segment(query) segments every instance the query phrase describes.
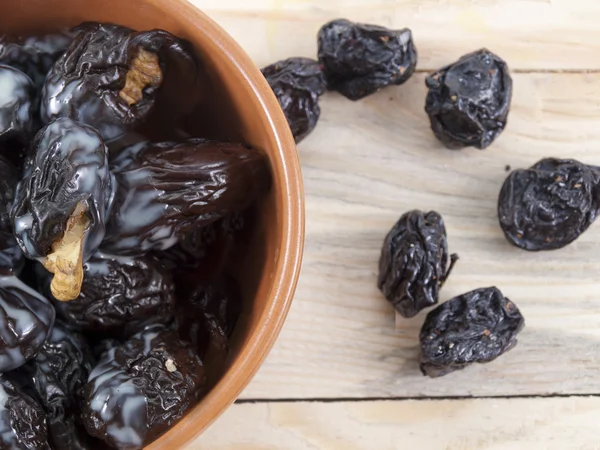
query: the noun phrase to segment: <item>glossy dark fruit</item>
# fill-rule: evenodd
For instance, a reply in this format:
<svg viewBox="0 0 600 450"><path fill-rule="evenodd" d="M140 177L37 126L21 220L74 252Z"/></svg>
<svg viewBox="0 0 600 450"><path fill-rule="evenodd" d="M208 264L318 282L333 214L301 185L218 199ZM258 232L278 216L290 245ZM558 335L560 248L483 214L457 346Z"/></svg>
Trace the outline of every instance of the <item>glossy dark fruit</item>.
<svg viewBox="0 0 600 450"><path fill-rule="evenodd" d="M236 212L208 225L192 231L184 236L177 244L164 251L153 252L153 256L158 260L161 266L170 271L186 269L196 269L202 265L211 255L217 247L223 248L229 245L233 245L236 234L243 229L245 222L244 212Z"/></svg>
<svg viewBox="0 0 600 450"><path fill-rule="evenodd" d="M46 340L54 323L55 312L48 300L14 276L0 276L0 372L11 370L21 366L38 352Z"/></svg>
<svg viewBox="0 0 600 450"><path fill-rule="evenodd" d="M30 139L33 132L33 119L35 95L34 85L29 77L22 72L12 67L0 64L0 141L5 141L12 138L20 139L24 141Z"/></svg>
<svg viewBox="0 0 600 450"><path fill-rule="evenodd" d="M438 306L428 314L420 332L421 352L421 371L432 378L442 376L473 363L488 363L512 348L517 344L516 336L524 328L524 319L516 305L502 295L496 287L489 287L475 290L454 298Z"/></svg>
<svg viewBox="0 0 600 450"><path fill-rule="evenodd" d="M323 25L318 34L318 57L324 69L329 88L339 92L350 100L358 100L372 94L386 86L403 84L414 73L417 62L417 52L412 39L412 34L409 29L393 30L374 25L356 23L343 19L337 19Z"/></svg>
<svg viewBox="0 0 600 450"><path fill-rule="evenodd" d="M498 201L498 215L501 227L508 241L516 246L529 251L550 250L561 248L576 240L597 218L600 207L600 171L575 160L566 159L544 158L528 169L523 169L512 171L503 184Z"/></svg>
<svg viewBox="0 0 600 450"><path fill-rule="evenodd" d="M165 117L174 119L186 115L197 105L199 98L198 88L200 67L190 44L163 30L137 32L117 25L86 22L73 29L74 39L66 51L51 68L44 85L41 109L42 120L48 122L59 117L69 117L96 128L104 139L113 139L144 121L155 104L160 91L164 84L165 97L169 97L171 101L158 104L165 113ZM186 94L175 96L175 87Z"/></svg>
<svg viewBox="0 0 600 450"><path fill-rule="evenodd" d="M54 306L59 317L70 326L88 333L96 333L104 336L127 337L143 329L148 323L167 323L174 317L175 299L175 287L170 275L159 270L158 264L154 259L142 256L134 258L125 256L117 257L96 253L84 266L84 278L80 295L74 300L68 302L54 301Z"/></svg>
<svg viewBox="0 0 600 450"><path fill-rule="evenodd" d="M49 124L38 133L33 144L35 151L33 158L26 166L23 178L17 186L14 203L11 213L14 232L18 243L28 258L42 258L46 268L54 273L53 294L65 301L77 297L82 277L82 262L88 260L98 247L105 235L105 221L113 199L115 184L108 167L107 150L102 139L94 129L67 118L61 118Z"/></svg>
<svg viewBox="0 0 600 450"><path fill-rule="evenodd" d="M25 73L33 81L36 91L40 91L48 73L54 63L67 49L72 39L72 35L67 31L56 33L23 37L6 35L0 36L0 64L5 64L15 68Z"/></svg>
<svg viewBox="0 0 600 450"><path fill-rule="evenodd" d="M432 131L445 147L452 149L459 149L470 146L480 149L485 149L496 139L506 126L512 95L512 83L507 64L485 48L461 57L458 61L435 72L426 79L428 89L425 110L429 117Z"/></svg>
<svg viewBox="0 0 600 450"><path fill-rule="evenodd" d="M317 98L325 92L327 85L325 77L320 62L307 58L295 57L280 61L266 67L261 70L276 96L290 127L296 142L299 142L312 132L316 125L320 115L320 109Z"/></svg>
<svg viewBox="0 0 600 450"><path fill-rule="evenodd" d="M401 315L407 318L413 317L421 310L437 303L440 289L448 277L454 264L458 257L454 254L449 257L448 252L446 231L443 219L439 213L432 211L425 213L418 210L414 210L403 214L394 226L385 237L380 256L379 266L378 287L387 299Z"/></svg>
<svg viewBox="0 0 600 450"><path fill-rule="evenodd" d="M240 291L236 281L228 275L214 282L203 282L194 287L191 291L180 292L178 296L180 301L177 307L177 319L178 327L181 338L192 343L198 350L202 359L211 352L215 355L219 355L224 359L229 350L229 338L237 322L242 308Z"/></svg>
<svg viewBox="0 0 600 450"><path fill-rule="evenodd" d="M3 376L0 376L0 448L8 450L50 450L45 412L36 401Z"/></svg>
<svg viewBox="0 0 600 450"><path fill-rule="evenodd" d="M91 448L91 444L79 419L81 400L79 391L86 382L92 367L92 356L85 339L81 336L59 325L55 324L46 342L41 348L38 354L23 366L7 375L16 383L28 388L33 392L32 397L37 400L45 411L50 439L54 448L65 450L83 450Z"/></svg>
<svg viewBox="0 0 600 450"><path fill-rule="evenodd" d="M84 401L82 416L87 432L116 448L139 449L151 442L176 423L189 409L193 407L204 393L205 383L204 368L192 345L178 339L177 332L160 326L153 326L134 336L123 344L112 348L101 358L93 370L83 391Z"/></svg>
<svg viewBox="0 0 600 450"><path fill-rule="evenodd" d="M25 262L25 258L19 246L15 244L12 246L0 251L0 276L19 276L24 268Z"/></svg>
<svg viewBox="0 0 600 450"><path fill-rule="evenodd" d="M10 210L12 206L18 181L18 173L16 167L6 159L0 156L0 250L12 247L16 245L10 215Z"/></svg>
<svg viewBox="0 0 600 450"><path fill-rule="evenodd" d="M138 254L154 250L166 250L174 245L189 232L209 224L234 212L243 210L267 192L270 185L270 171L267 158L262 152L237 144L198 139L193 139L179 143L167 142L134 146L121 152L114 162L112 168L118 183L118 190L109 222L107 236L101 247L105 252L115 254Z"/></svg>

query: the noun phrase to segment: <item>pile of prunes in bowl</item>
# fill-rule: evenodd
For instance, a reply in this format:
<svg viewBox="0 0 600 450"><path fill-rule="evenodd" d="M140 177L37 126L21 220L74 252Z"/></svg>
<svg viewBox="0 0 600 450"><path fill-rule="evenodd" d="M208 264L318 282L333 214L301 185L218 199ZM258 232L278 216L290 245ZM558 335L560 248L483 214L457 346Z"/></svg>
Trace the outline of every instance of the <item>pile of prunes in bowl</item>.
<svg viewBox="0 0 600 450"><path fill-rule="evenodd" d="M241 310L240 294L234 277L221 267L218 254L242 231L248 210L269 190L271 177L267 156L243 144L204 139L181 133L178 140L154 142L137 132L155 110L161 110L161 126L175 128L201 101L201 66L190 43L161 30L139 32L117 25L86 22L70 30L50 35L1 37L0 48L0 448L33 449L141 448L161 435L197 403L211 385L205 360L221 366L228 353L228 342Z"/></svg>

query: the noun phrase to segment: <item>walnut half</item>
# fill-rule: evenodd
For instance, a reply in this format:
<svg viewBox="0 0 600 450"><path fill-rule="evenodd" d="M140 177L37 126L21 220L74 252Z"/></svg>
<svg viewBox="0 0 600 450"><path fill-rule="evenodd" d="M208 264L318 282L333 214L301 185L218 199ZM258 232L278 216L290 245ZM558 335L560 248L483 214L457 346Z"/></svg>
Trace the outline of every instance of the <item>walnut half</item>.
<svg viewBox="0 0 600 450"><path fill-rule="evenodd" d="M159 58L156 54L140 48L131 63L130 69L126 76L125 86L119 93L120 98L126 102L130 107L143 99L143 90L147 87L158 87L162 82L163 76L159 62Z"/></svg>

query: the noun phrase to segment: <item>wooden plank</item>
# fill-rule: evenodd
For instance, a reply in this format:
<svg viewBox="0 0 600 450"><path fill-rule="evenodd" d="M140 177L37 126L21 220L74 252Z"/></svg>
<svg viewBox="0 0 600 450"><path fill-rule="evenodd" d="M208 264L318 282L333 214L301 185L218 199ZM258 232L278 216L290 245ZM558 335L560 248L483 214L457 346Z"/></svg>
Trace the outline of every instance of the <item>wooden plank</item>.
<svg viewBox="0 0 600 450"><path fill-rule="evenodd" d="M208 431L189 446L187 450L231 450L235 449L254 450L311 450L315 449L340 450L361 450L366 449L389 450L421 449L436 450L514 450L530 449L561 450L569 449L598 450L597 418L600 411L600 398L548 398L543 399L487 399L420 401L395 401L328 403L271 403L234 405Z"/></svg>
<svg viewBox="0 0 600 450"><path fill-rule="evenodd" d="M335 94L327 94L322 100L322 119L315 132L299 145L306 193L306 242L304 264L294 304L277 344L252 384L245 391L243 398L277 398L498 395L600 392L600 224L593 225L576 243L562 250L534 254L514 248L506 242L497 223L496 198L506 175L505 166L526 167L546 156L569 157L600 165L600 76L596 74L515 74L515 96L507 130L489 150L450 151L440 147L431 133L423 108L425 93L422 73L403 86L389 89L355 104ZM413 208L438 210L446 220L450 250L462 256L441 295L441 301L479 287L496 285L520 307L528 323L517 347L496 361L433 380L422 377L418 369L418 333L425 314L394 327L394 313L375 287L381 241L400 214Z"/></svg>
<svg viewBox="0 0 600 450"><path fill-rule="evenodd" d="M342 0L191 0L208 13L237 39L261 66L289 56L316 56L316 33L323 23L339 17L396 28L411 27L419 53L419 70L432 70L448 63L463 54L484 46L501 55L513 69L529 70L552 69L600 69L600 30L597 25L600 20L600 2L593 0Z"/></svg>

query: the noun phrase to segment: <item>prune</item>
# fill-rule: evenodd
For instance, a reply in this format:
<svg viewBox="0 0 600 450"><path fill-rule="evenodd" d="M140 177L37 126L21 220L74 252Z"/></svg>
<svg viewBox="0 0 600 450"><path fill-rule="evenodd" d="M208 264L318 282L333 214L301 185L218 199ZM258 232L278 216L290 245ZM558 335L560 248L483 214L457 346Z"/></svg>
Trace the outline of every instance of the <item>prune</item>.
<svg viewBox="0 0 600 450"><path fill-rule="evenodd" d="M56 33L26 37L10 36L8 35L0 36L0 64L5 64L15 68L21 71L31 78L37 90L41 90L47 74L56 60L66 51L72 39L72 35L67 31Z"/></svg>
<svg viewBox="0 0 600 450"><path fill-rule="evenodd" d="M111 348L100 360L93 370L83 391L84 401L82 417L88 433L117 448L140 449L151 442L179 420L203 395L205 386L205 375L202 363L191 345L178 339L176 332L155 325L136 335L122 345Z"/></svg>
<svg viewBox="0 0 600 450"><path fill-rule="evenodd" d="M218 355L227 355L229 346L228 340L239 317L241 310L241 295L236 282L230 277L224 277L217 282L202 283L196 286L191 291L181 292L178 297L182 300L178 306L177 316L178 328L182 339L191 342L198 350L202 358L211 351Z"/></svg>
<svg viewBox="0 0 600 450"><path fill-rule="evenodd" d="M475 290L454 298L438 306L428 314L420 332L421 352L421 371L432 378L442 376L454 371L465 368L469 364L490 362L514 347L517 343L516 335L524 328L524 319L516 305L502 295L496 287L489 287Z"/></svg>
<svg viewBox="0 0 600 450"><path fill-rule="evenodd" d="M78 296L83 276L82 263L90 258L101 242L105 233L105 219L113 199L115 186L108 167L107 150L101 138L93 128L75 122L67 118L61 118L49 124L38 133L33 144L35 155L27 166L22 180L17 186L14 205L11 212L14 231L18 243L27 257L40 259L48 271L53 272L52 291L54 296L61 300L72 300Z"/></svg>
<svg viewBox="0 0 600 450"><path fill-rule="evenodd" d="M165 250L173 246L187 233L237 211L243 210L267 190L270 184L270 173L267 159L262 152L237 144L197 139L191 139L180 143L168 142L136 145L121 152L114 160L112 168L118 183L118 188L108 225L106 238L102 245L103 251L116 254L138 254L152 250Z"/></svg>
<svg viewBox="0 0 600 450"><path fill-rule="evenodd" d="M37 402L4 377L0 377L0 448L14 450L50 450L45 412Z"/></svg>
<svg viewBox="0 0 600 450"><path fill-rule="evenodd" d="M515 170L506 179L501 189L498 201L498 216L501 227L508 241L516 246L529 251L551 250L563 247L577 239L597 218L600 207L600 171L575 160L566 159L544 158L528 169Z"/></svg>
<svg viewBox="0 0 600 450"><path fill-rule="evenodd" d="M266 67L261 70L267 81L275 94L288 122L296 142L299 142L312 132L316 125L320 115L320 108L318 102L318 97L325 92L327 85L321 65L317 61L307 58L296 57L280 61Z"/></svg>
<svg viewBox="0 0 600 450"><path fill-rule="evenodd" d="M15 191L18 181L18 176L16 167L0 155L0 250L15 246L16 245L10 215L10 211L15 195Z"/></svg>
<svg viewBox="0 0 600 450"><path fill-rule="evenodd" d="M412 39L412 34L409 29L393 30L374 25L354 23L344 19L337 19L323 25L318 34L318 57L324 68L329 88L337 91L349 99L355 101L370 95L387 86L403 84L414 73L417 62L417 52Z"/></svg>
<svg viewBox="0 0 600 450"><path fill-rule="evenodd" d="M506 126L512 95L512 83L507 64L497 56L485 48L461 57L458 61L435 72L426 79L428 89L425 110L429 117L433 133L448 149L459 149L469 146L473 146L479 149L485 149L496 139Z"/></svg>
<svg viewBox="0 0 600 450"><path fill-rule="evenodd" d="M149 323L167 323L173 318L175 303L175 288L170 275L159 270L158 263L147 257L116 257L98 252L84 264L84 279L79 296L74 300L68 302L54 301L54 306L59 317L69 325L87 333L98 333L104 336L129 336L141 330Z"/></svg>
<svg viewBox="0 0 600 450"><path fill-rule="evenodd" d="M81 400L79 391L85 384L92 368L92 356L87 344L83 337L55 324L49 338L34 358L18 369L7 374L10 379L15 380L15 384L22 385L33 392L32 397L39 401L46 414L50 438L54 447L64 450L83 450L91 448L88 438L79 419Z"/></svg>
<svg viewBox="0 0 600 450"><path fill-rule="evenodd" d="M0 64L0 140L5 141L11 138L16 138L24 141L30 138L33 131L33 122L34 88L32 81L26 74L12 67Z"/></svg>
<svg viewBox="0 0 600 450"><path fill-rule="evenodd" d="M19 246L15 244L12 246L0 251L0 276L19 276L24 267L25 263L25 258Z"/></svg>
<svg viewBox="0 0 600 450"><path fill-rule="evenodd" d="M38 352L46 340L54 323L55 312L48 300L14 276L0 276L0 372L11 370L21 366Z"/></svg>
<svg viewBox="0 0 600 450"><path fill-rule="evenodd" d="M448 266L448 255L446 231L442 217L435 211L424 213L418 210L414 210L403 214L387 235L383 244L379 264L378 287L387 299L403 317L409 318L414 316L423 309L437 303L440 288L448 277L458 256L454 254L450 256L450 262Z"/></svg>
<svg viewBox="0 0 600 450"><path fill-rule="evenodd" d="M86 22L73 29L74 39L66 51L55 63L47 76L43 90L41 110L42 121L47 122L59 117L68 117L96 128L104 139L113 139L144 121L157 100L158 92L163 88L165 98L174 97L168 102L159 106L165 117L175 120L191 112L200 99L198 86L200 67L190 44L163 30L155 30L140 32L116 25ZM184 91L185 95L178 94L175 90Z"/></svg>

